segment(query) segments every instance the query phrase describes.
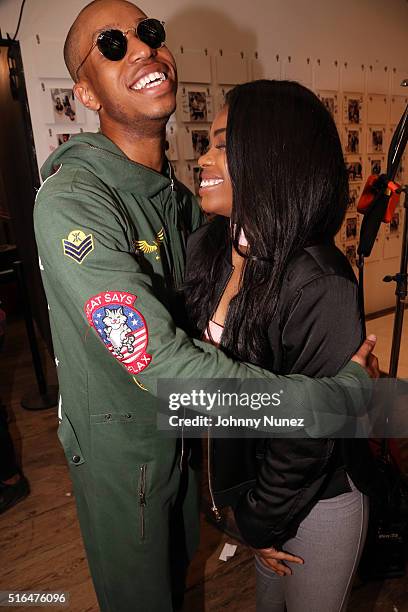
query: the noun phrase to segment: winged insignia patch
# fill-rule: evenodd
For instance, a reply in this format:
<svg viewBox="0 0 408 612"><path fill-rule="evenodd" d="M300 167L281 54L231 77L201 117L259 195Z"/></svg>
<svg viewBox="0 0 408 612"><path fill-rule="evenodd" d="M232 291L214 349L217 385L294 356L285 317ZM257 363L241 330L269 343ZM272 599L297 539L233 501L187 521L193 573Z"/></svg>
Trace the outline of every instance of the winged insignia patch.
<svg viewBox="0 0 408 612"><path fill-rule="evenodd" d="M67 238L62 240L64 255L74 260L76 263L81 264L84 260L94 249L93 234L86 235L82 230L72 230Z"/></svg>
<svg viewBox="0 0 408 612"><path fill-rule="evenodd" d="M136 253L140 252L146 254L156 253L156 260L160 260L160 255L159 253L161 244L164 239L164 230L162 227L158 233L157 233L152 245L144 240L139 240L135 241L135 249Z"/></svg>

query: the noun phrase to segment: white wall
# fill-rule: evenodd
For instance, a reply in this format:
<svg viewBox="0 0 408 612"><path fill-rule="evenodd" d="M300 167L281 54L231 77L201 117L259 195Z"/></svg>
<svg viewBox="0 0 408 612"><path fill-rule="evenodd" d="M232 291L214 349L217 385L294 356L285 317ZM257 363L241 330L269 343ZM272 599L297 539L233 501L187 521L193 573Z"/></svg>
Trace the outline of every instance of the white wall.
<svg viewBox="0 0 408 612"><path fill-rule="evenodd" d="M394 70L408 78L408 1L404 0L255 0L244 2L233 0L208 0L204 3L181 0L151 0L140 5L149 15L166 20L169 46L176 53L182 45L185 49L208 49L210 53L217 53L221 47L224 52L243 51L250 57L257 50L266 76L273 76L273 69L269 70L278 54L283 62L289 56L303 60L309 57L314 66L318 60L329 63L337 60L342 67L345 63L356 66L363 64L382 70L387 67L391 79ZM87 4L87 0L27 0L18 38L21 43L30 108L39 163L43 162L49 151L44 134L44 118L41 99L39 95L39 77L68 77L62 58L62 45L69 27L80 9ZM395 256L367 266L367 302L369 312L391 306L394 301L394 286L384 286L381 280L385 274L394 273L398 267L398 260ZM6 32L14 34L21 0L0 0L0 27L4 37ZM38 53L37 34L41 41L48 40L47 52L41 57ZM55 79L54 87L61 86ZM54 52L49 51L51 43Z"/></svg>
<svg viewBox="0 0 408 612"><path fill-rule="evenodd" d="M186 48L232 51L259 52L265 75L269 76L268 65L276 56L298 58L310 57L312 62L316 60L346 62L356 65L363 64L405 70L408 77L408 1L403 0L255 0L244 2L233 0L206 0L205 4L183 0L151 0L140 6L149 14L164 19L167 24L169 47L176 52L182 46ZM71 0L67 2L55 0L27 0L18 37L21 43L30 107L39 163L43 162L48 151L44 146L43 121L38 94L38 76L68 77L62 58L63 42L70 25L81 8L87 4L87 0ZM0 27L4 36L15 32L21 0L0 0ZM36 34L42 40L53 41L53 53L47 53L43 60L50 72L39 76Z"/></svg>
<svg viewBox="0 0 408 612"><path fill-rule="evenodd" d="M340 60L345 59L372 62L378 61L396 65L407 64L408 46L406 27L408 23L408 2L404 0L256 0L241 2L234 0L207 0L203 3L180 0L152 0L139 4L149 15L165 19L170 27L169 39L172 46L183 44L187 47L205 46L218 48L222 42L223 47L239 51L241 47L257 49L264 56L278 52L287 54L301 52L316 56L334 55ZM81 8L88 3L83 0L72 0L66 2L55 0L27 0L19 36L24 48L24 41L34 33L54 36L62 41L71 23ZM14 33L21 0L0 0L0 26L3 32Z"/></svg>

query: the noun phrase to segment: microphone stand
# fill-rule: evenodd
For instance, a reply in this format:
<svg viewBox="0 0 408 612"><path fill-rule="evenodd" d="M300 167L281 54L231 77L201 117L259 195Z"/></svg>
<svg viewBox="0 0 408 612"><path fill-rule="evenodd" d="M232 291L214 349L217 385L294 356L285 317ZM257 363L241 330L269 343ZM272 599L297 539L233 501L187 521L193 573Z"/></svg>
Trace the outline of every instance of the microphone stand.
<svg viewBox="0 0 408 612"><path fill-rule="evenodd" d="M394 180L408 141L408 105L395 131L388 154L386 174L379 176L374 187L375 196L371 206L365 213L360 234L360 240L358 248L358 266L360 274L359 285L360 300L361 308L364 309L364 295L363 291L364 273L364 258L370 255L382 221L387 210L391 193L388 182ZM404 199L403 209L405 209L404 220L403 239L399 272L393 276L384 277L384 282L397 282L396 293L397 298L393 334L389 372L389 377L396 378L398 369L404 314L404 309L407 296L408 243L408 223L407 219L408 209L407 184L399 189L397 193L404 193ZM404 87L408 87L408 78L400 84Z"/></svg>
<svg viewBox="0 0 408 612"><path fill-rule="evenodd" d="M389 442L384 429L384 436L381 440L377 466L382 475L386 499L373 513L369 528L368 535L360 567L360 573L367 578L386 578L404 576L407 533L406 515L408 506L408 488L407 483L397 467L390 451ZM363 289L364 271L364 258L370 254L382 221L386 216L388 222L394 206L390 200L392 192L397 186L391 184L394 180L408 140L408 105L395 131L388 154L386 174L380 176L374 186L374 198L370 207L366 210L362 225L358 250L359 284L360 307L364 321L364 293ZM396 282L396 304L389 371L389 376L396 387L404 317L404 309L408 293L408 184L398 188L394 193L404 194L404 212L403 237L401 250L400 271L394 275L384 277L383 282ZM400 85L408 86L408 78ZM385 417L384 427L389 419Z"/></svg>
<svg viewBox="0 0 408 612"><path fill-rule="evenodd" d="M400 272L392 276L388 275L384 277L383 282L396 282L396 308L394 318L393 335L392 340L389 370L389 377L395 379L397 378L399 360L404 317L406 300L408 293L408 197L408 185L404 185L400 190L404 195L404 201L403 208L405 209L400 266ZM388 453L388 438L383 438L381 444L381 454L384 458Z"/></svg>
<svg viewBox="0 0 408 612"><path fill-rule="evenodd" d="M397 374L403 325L405 304L408 293L408 278L407 274L408 268L408 185L401 187L401 192L404 193L404 203L403 207L405 211L404 219L403 238L400 263L400 272L393 276L385 276L383 282L396 282L396 297L397 295L392 344L389 372L390 377L396 378Z"/></svg>

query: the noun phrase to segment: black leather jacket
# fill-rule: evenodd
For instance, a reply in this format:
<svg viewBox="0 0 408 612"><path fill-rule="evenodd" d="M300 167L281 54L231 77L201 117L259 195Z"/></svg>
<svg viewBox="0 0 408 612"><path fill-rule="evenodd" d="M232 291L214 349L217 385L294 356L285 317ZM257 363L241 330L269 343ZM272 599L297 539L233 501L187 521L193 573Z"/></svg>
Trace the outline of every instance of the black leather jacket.
<svg viewBox="0 0 408 612"><path fill-rule="evenodd" d="M295 535L299 525L319 499L331 497L351 490L346 477L346 471L357 487L366 494L373 493L374 477L374 466L367 440L297 439L281 439L271 438L260 441L245 439L213 439L210 451L211 477L213 493L217 504L233 506L236 522L244 539L255 548L278 547ZM343 254L332 243L304 248L288 265L280 296L278 311L268 330L272 359L260 365L280 374L301 373L314 377L333 376L344 366L362 342L362 323L358 302L357 284L353 271ZM208 226L204 226L190 236L187 252L187 280L192 278L197 265L197 250ZM231 271L231 261L225 260L219 284L221 295Z"/></svg>

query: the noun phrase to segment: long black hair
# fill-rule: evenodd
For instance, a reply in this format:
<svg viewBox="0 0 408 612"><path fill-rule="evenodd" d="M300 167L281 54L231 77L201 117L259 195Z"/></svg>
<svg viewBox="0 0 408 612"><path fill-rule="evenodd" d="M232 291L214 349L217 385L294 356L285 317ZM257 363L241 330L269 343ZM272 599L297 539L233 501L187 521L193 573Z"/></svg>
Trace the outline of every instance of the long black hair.
<svg viewBox="0 0 408 612"><path fill-rule="evenodd" d="M186 287L186 301L191 319L201 332L213 314L220 289L219 284L222 259L229 256L231 245L239 252L238 238L242 229L250 246L249 253L241 253L247 260L239 293L231 300L221 344L232 354L253 363L264 363L268 349L267 331L277 306L281 284L287 265L300 249L308 245L333 241L342 223L348 204L348 179L339 137L334 121L327 109L311 91L296 82L260 80L235 87L227 96L228 115L226 137L226 148L228 167L232 183L233 201L231 221L220 216L210 223L195 254L194 273L190 272Z"/></svg>

